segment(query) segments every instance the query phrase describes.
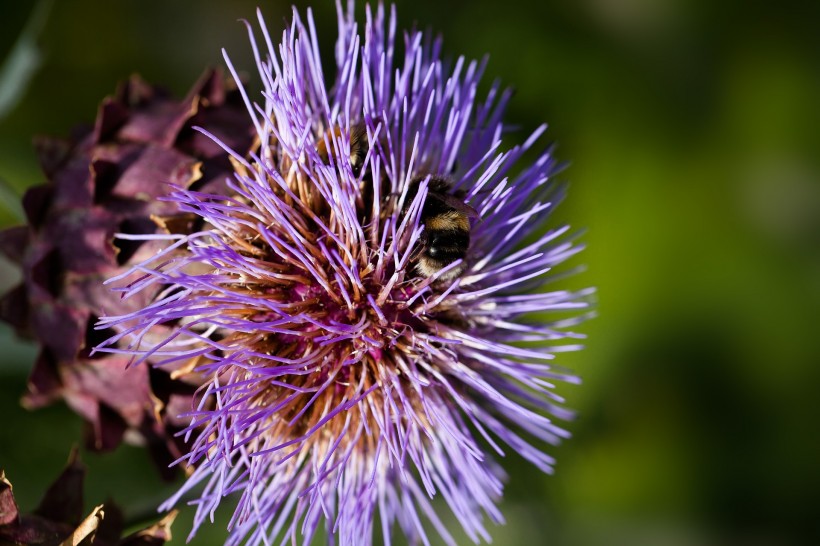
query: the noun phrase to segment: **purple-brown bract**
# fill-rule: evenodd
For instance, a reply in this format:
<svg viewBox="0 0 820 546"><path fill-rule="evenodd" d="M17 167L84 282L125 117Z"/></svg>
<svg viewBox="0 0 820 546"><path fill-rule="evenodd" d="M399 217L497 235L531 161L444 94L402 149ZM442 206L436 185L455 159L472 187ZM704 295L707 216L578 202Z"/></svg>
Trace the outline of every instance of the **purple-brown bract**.
<svg viewBox="0 0 820 546"><path fill-rule="evenodd" d="M296 10L279 46L274 46L260 14L261 42L248 25L264 90L258 103L244 96L260 140L255 152L246 157L231 150L236 169L229 197L181 189L171 196L181 210L201 215L204 228L190 235L167 235L167 249L111 281L127 297L161 286L164 291L147 307L125 316L104 318L100 324L120 333L100 349L132 354L136 363L146 360L177 368L184 361L207 379L189 419L190 452L182 459L193 471L169 507L196 491L197 528L230 493L240 495L231 524L230 544L309 543L321 524L342 545L371 544L375 524L389 544L396 523L412 543L425 542L430 525L449 545L455 543L430 501L441 495L472 541L490 540L483 519L499 522L503 474L491 455L513 450L547 473L554 460L542 451L542 443L554 444L568 434L551 420L569 416L551 382L577 379L551 365L555 352L578 348L562 340L582 337L565 330L581 318L546 319L542 312L585 309L590 292L538 291L554 266L581 250L567 237L568 227L543 232L540 227L564 192L550 179L557 168L549 149L522 167L516 163L544 132L542 126L522 146L502 149L502 116L509 94L494 86L486 99L477 100L476 88L485 64L458 59L450 68L440 60L440 42L415 31L403 33L403 48L396 47L396 11L369 10L360 36L351 5L339 11L335 85L326 91L313 19L309 11L304 24ZM431 277L421 277L412 266L426 228L420 217L427 194L428 175L444 176L480 218L472 224L466 263L455 262ZM363 168L356 175L350 163L350 132L365 124L368 144ZM410 204L404 202L411 179L425 177ZM156 325L175 325L172 335L155 336ZM465 266L461 275L442 283L449 268ZM320 142L331 153L319 154Z"/></svg>
<svg viewBox="0 0 820 546"><path fill-rule="evenodd" d="M62 400L87 422L87 447L101 451L113 450L124 440L148 446L167 479L178 473L167 466L182 454L173 435L185 422L176 420L176 415L191 405L191 398L199 383L189 374L179 381L173 379L169 368L128 367L129 355L90 353L94 346L111 333L93 330L99 316L135 311L152 301L150 289L126 301L103 285L103 281L150 257L164 243L115 240L115 232L154 233L163 225L186 226L186 215L179 215L174 204L158 200L170 192L169 182L199 191L220 192L233 169L228 154L192 126L203 126L246 154L254 140L255 131L245 112L240 92L232 87L226 88L222 71L207 70L182 101L132 75L113 95L103 100L92 128L75 127L69 140L39 137L34 145L46 182L29 188L22 200L27 223L0 231L0 252L21 268L21 282L0 298L0 320L10 323L21 336L32 340L40 347L21 403L31 410Z"/></svg>

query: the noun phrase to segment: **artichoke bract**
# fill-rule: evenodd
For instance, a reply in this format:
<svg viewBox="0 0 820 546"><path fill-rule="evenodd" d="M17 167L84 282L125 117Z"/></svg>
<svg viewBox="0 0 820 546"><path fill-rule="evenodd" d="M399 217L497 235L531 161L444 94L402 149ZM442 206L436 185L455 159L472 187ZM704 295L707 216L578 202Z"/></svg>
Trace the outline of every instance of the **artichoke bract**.
<svg viewBox="0 0 820 546"><path fill-rule="evenodd" d="M233 169L225 151L193 128L201 127L227 141L235 150L250 150L255 133L235 86L228 87L220 71L210 70L203 75L184 100L178 100L134 75L101 104L94 126L75 130L70 139L37 138L34 145L47 182L29 189L22 200L28 224L0 232L0 250L22 269L22 281L0 300L0 317L41 347L23 397L24 406L35 409L62 399L88 423L87 445L94 450L109 450L125 439L148 445L166 475L168 464L181 454L172 433L176 432L175 416L187 410L197 386L194 374L187 374L184 382L171 377L174 370L129 365L130 355L93 354L92 347L113 334L94 327L99 317L126 312L146 306L154 295L150 290L136 298L123 299L102 282L152 255L157 250L151 242L135 241L115 234L142 235L171 230L193 230L197 225L163 198L176 188L220 193Z"/></svg>
<svg viewBox="0 0 820 546"><path fill-rule="evenodd" d="M75 451L71 455L65 469L49 487L35 511L30 514L21 514L13 493L12 484L0 469L0 544L6 545L45 546L54 546L66 544L87 544L90 540L96 546L161 546L171 539L170 527L176 516L176 512L169 513L155 524L125 537L120 538L125 525L124 518L118 507L110 502L95 507L86 515L83 504L83 487L85 468L79 460Z"/></svg>

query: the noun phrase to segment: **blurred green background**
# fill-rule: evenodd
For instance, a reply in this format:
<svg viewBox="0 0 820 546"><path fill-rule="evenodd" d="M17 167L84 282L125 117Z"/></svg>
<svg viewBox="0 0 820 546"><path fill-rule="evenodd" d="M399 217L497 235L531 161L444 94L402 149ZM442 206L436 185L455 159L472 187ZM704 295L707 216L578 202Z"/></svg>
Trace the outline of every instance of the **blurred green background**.
<svg viewBox="0 0 820 546"><path fill-rule="evenodd" d="M554 220L587 227L587 250L569 265L587 264L589 271L561 283L563 287L599 287L598 318L580 327L589 337L586 351L560 356L585 379L582 387L561 387L581 416L569 426L575 438L554 451L559 460L556 476L546 477L516 458L504 462L511 475L504 508L509 524L492 530L495 545L747 545L820 544L820 331L820 2L709 1L697 0L464 1L417 0L399 4L400 26L428 26L444 35L447 54L475 57L490 53L487 82L497 77L517 90L507 120L522 129L510 137L519 140L545 119L561 158L572 162L562 177L571 181L570 195ZM112 2L56 1L37 41L43 61L0 126L0 171L3 226L17 223L15 195L42 180L30 143L35 134L67 135L73 124L92 121L99 101L134 71L182 96L206 65L221 65L220 47L227 47L237 65L249 69L251 56L240 17L252 18L259 3L275 38L289 10L288 3L254 0L215 2L140 0ZM32 509L82 431L79 419L62 405L29 414L17 405L35 351L0 328L4 357L0 369L0 460L24 509ZM161 483L143 451L126 446L105 457L86 453L88 507L112 495L137 519L173 488ZM1 0L0 52L5 58L25 24L35 3ZM336 28L334 6L323 0L314 7L324 50L330 59ZM203 529L193 545L222 544L224 524ZM174 544L184 544L190 513L176 523ZM15 281L14 269L0 264L0 284L4 290Z"/></svg>

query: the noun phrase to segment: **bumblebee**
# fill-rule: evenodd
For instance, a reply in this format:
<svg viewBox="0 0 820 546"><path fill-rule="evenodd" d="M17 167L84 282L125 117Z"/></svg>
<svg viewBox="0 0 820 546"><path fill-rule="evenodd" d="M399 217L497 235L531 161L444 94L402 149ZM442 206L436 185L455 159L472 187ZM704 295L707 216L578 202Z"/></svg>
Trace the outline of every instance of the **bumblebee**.
<svg viewBox="0 0 820 546"><path fill-rule="evenodd" d="M352 172L357 178L361 173L369 148L369 144L366 127L363 123L354 124L350 129L350 154L348 158ZM333 145L333 139L341 134L341 127L335 126L328 131L325 138L320 139L317 145L317 152L323 163L328 164L329 161L328 144Z"/></svg>
<svg viewBox="0 0 820 546"><path fill-rule="evenodd" d="M465 261L470 244L470 219L478 216L478 212L463 201L464 192L460 191L452 192L452 185L444 176L432 175L429 180L427 195L420 214L420 222L424 225L419 248L415 262L415 272L424 277L430 277L458 260L463 260L460 265L448 271L437 280L441 281L449 281L462 274L466 267ZM422 175L411 180L405 200L405 210L415 198L422 181L426 179L428 175Z"/></svg>

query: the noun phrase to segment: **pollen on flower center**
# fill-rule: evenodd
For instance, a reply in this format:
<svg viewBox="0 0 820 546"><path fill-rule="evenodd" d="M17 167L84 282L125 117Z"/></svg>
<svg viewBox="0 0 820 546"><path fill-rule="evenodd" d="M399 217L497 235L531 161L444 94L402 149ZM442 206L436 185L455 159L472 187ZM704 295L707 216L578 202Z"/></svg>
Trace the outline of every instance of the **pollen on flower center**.
<svg viewBox="0 0 820 546"><path fill-rule="evenodd" d="M225 382L246 384L250 403L245 411L255 415L262 410L266 416L264 430L244 441L258 451L296 439L306 440L291 449L282 449L286 457L332 432L351 427L351 414L337 417L338 410L369 395L371 404L385 404L383 393L375 389L411 371L408 362L422 357L422 351L415 348L418 337L436 333L437 323L411 307L421 285L429 291L431 282L408 273L412 243L418 244L418 236L400 235L400 244L393 245L397 258L385 260L383 246L351 245L334 231L339 210L317 196L316 177L273 170L296 165L286 157L270 156L266 165L254 165L256 177L247 169L238 170L249 181L235 198L198 203L198 212L207 214L216 229L193 248L201 250L220 289L204 286L199 289L205 307L220 308L220 321L229 320L233 327L219 342L220 373ZM265 206L250 210L246 205L257 200L251 180L263 181L268 198L277 208L291 208L299 221L285 221ZM374 225L409 224L388 198L378 215L368 220ZM367 213L373 210L373 191L362 191L351 200L356 220L368 225ZM352 442L360 452L377 448L372 439L340 435L342 448ZM242 305L221 306L227 293ZM353 412L353 422L367 417L362 412ZM313 435L317 427L324 427L323 435ZM367 426L379 429L377 421Z"/></svg>

